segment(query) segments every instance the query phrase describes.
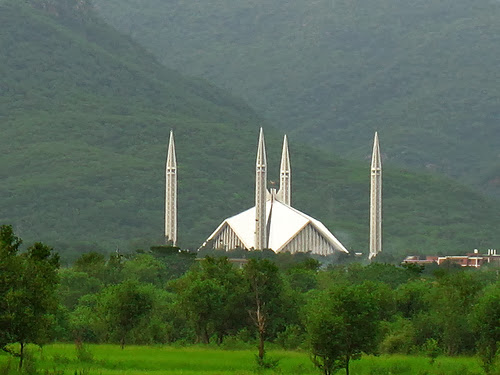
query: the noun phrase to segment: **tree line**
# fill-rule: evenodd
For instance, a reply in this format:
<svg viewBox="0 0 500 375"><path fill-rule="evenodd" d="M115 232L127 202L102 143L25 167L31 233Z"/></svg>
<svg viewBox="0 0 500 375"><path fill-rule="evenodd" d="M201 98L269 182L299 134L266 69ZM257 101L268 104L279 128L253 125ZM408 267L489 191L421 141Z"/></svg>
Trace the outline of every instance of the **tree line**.
<svg viewBox="0 0 500 375"><path fill-rule="evenodd" d="M463 269L450 264L438 267L402 266L373 262L365 265L351 258L342 258L327 266L306 254L275 254L271 251L239 253L247 258L236 264L221 253L217 252L200 259L197 254L169 246L156 246L130 254L113 253L107 256L92 252L83 254L69 267L61 267L56 253L48 246L38 242L21 252L21 241L9 226L0 226L0 348L19 358L21 367L26 343L41 345L54 341L75 341L79 343L115 343L124 347L130 344L211 344L233 349L248 346L257 347L256 362L263 367L274 367L277 361L266 356L266 345L273 343L287 349L309 351L314 364L325 375L344 369L349 375L349 363L364 354L426 354L432 362L437 355L479 355L486 373L493 373L500 338L500 285L497 269Z"/></svg>

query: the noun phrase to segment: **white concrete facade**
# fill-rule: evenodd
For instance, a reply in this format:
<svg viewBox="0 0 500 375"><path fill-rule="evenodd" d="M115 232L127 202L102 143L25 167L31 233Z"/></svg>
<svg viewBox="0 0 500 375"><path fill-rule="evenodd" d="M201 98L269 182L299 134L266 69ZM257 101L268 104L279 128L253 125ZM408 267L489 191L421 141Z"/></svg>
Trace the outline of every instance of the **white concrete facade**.
<svg viewBox="0 0 500 375"><path fill-rule="evenodd" d="M278 192L278 198L284 203L291 206L291 168L289 155L288 146L287 136L285 135L284 137L280 170L280 188Z"/></svg>
<svg viewBox="0 0 500 375"><path fill-rule="evenodd" d="M374 138L371 166L371 178L370 201L370 240L369 259L372 259L382 251L382 167L379 143L378 134L376 131Z"/></svg>
<svg viewBox="0 0 500 375"><path fill-rule="evenodd" d="M265 207L266 209L267 187L267 160L265 148L263 129L261 128L260 130L256 163L256 174L255 197L255 206L256 210L255 215L255 235L254 248L259 250L267 248L266 214Z"/></svg>
<svg viewBox="0 0 500 375"><path fill-rule="evenodd" d="M165 204L165 240L167 244L170 243L175 246L177 243L177 165L173 131L171 130L168 148L166 164L166 181Z"/></svg>
<svg viewBox="0 0 500 375"><path fill-rule="evenodd" d="M271 249L276 252L288 251L292 253L310 251L314 254L327 255L337 252L349 252L321 222L285 204L277 199L276 193L272 191L266 203L266 214L268 241L267 248ZM254 239L253 224L257 210L253 207L223 221L219 226L209 237L203 246L208 246L218 249L230 250L238 247L250 250L256 249Z"/></svg>

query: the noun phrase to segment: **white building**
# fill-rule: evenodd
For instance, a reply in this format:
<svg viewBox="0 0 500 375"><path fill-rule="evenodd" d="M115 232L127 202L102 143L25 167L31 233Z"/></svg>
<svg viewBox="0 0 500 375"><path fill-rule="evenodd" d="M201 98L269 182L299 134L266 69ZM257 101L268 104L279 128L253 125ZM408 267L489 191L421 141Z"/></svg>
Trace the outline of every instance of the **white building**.
<svg viewBox="0 0 500 375"><path fill-rule="evenodd" d="M309 252L313 254L328 255L337 252L349 253L348 251L321 222L291 207L291 170L286 135L284 140L280 173L280 189L268 191L267 186L267 165L264 138L261 128L259 139L256 168L255 206L243 212L224 220L205 242L202 247L230 250L237 248L244 248L250 250L259 249L271 249L276 252Z"/></svg>

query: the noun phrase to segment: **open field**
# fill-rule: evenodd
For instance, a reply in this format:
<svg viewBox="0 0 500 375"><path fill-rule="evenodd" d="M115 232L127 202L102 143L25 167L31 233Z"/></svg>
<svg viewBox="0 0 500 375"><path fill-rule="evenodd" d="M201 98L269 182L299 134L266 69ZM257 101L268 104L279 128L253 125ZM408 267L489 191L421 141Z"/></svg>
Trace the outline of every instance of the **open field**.
<svg viewBox="0 0 500 375"><path fill-rule="evenodd" d="M165 346L129 346L122 350L116 345L87 345L87 360L78 360L75 346L71 344L53 344L45 346L42 350L37 347L30 347L37 369L48 370L50 374L74 374L127 375L154 374L189 375L193 374L214 375L234 374L239 375L258 373L254 359L255 350L224 350L211 347L206 348L196 346L184 348ZM358 361L352 362L351 375L414 374L458 374L462 375L473 374L483 374L476 358L458 357L439 357L432 366L425 357L393 355L395 356L367 356ZM280 360L277 369L264 371L269 374L321 374L312 365L306 352L275 350L269 350L269 356ZM8 355L0 354L0 374L8 374L4 369L9 360ZM11 368L17 367L17 360L11 360Z"/></svg>

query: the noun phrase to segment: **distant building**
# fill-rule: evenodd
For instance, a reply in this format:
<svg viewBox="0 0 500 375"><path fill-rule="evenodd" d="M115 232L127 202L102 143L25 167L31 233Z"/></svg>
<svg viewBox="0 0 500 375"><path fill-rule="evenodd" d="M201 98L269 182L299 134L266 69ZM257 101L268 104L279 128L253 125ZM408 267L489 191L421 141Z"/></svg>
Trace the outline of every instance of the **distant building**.
<svg viewBox="0 0 500 375"><path fill-rule="evenodd" d="M448 262L459 265L463 267L473 267L478 268L486 264L492 264L500 266L500 254L497 254L497 249L488 249L487 254L481 255L476 248L473 253L469 253L465 255L453 256L452 255L446 256L427 256L423 259L418 256L410 256L406 257L403 263L408 264L417 264L421 265L434 264L441 265L445 262Z"/></svg>

